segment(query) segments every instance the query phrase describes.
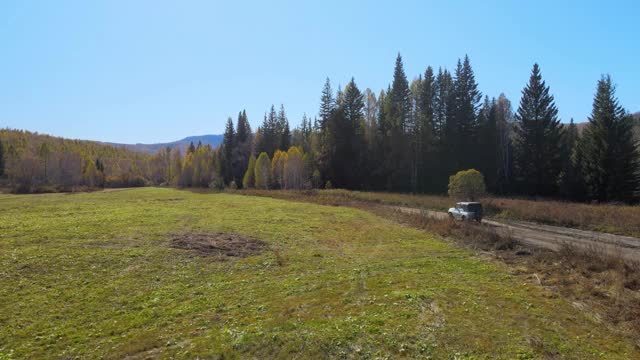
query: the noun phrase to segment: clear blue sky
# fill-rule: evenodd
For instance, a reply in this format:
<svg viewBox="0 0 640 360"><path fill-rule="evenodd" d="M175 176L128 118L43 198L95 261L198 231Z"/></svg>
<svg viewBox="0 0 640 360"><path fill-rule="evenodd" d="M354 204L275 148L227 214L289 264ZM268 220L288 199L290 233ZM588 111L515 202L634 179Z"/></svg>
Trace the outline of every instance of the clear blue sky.
<svg viewBox="0 0 640 360"><path fill-rule="evenodd" d="M515 109L533 63L538 62L555 98L563 121L584 121L589 114L596 83L602 73L610 73L617 84L620 101L630 111L640 111L640 6L638 1L416 1L412 2L292 1L97 1L49 1L7 0L0 1L0 127L20 128L67 137L120 142L157 142L173 140L190 135L222 133L226 118L245 108L254 129L270 105L284 103L292 126L298 124L304 112L315 116L325 76L329 76L336 88L354 76L359 87L378 91L391 82L396 54L401 52L409 79L423 73L427 65L454 68L457 58L469 53L482 93L494 97L503 92L512 100Z"/></svg>

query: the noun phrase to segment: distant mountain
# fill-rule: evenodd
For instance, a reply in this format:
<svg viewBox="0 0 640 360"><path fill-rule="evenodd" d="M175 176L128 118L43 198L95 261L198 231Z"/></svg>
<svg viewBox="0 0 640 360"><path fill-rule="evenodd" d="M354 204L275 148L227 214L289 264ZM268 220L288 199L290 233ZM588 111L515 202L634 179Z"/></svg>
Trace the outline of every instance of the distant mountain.
<svg viewBox="0 0 640 360"><path fill-rule="evenodd" d="M223 139L223 135L201 135L199 136L190 136L183 139L167 143L143 144L139 143L135 144L127 144L103 142L103 144L119 147L123 147L127 149L148 154L153 154L163 148L169 147L172 148L179 148L183 154L192 141L196 146L200 141L204 145L210 145L215 148L221 144Z"/></svg>

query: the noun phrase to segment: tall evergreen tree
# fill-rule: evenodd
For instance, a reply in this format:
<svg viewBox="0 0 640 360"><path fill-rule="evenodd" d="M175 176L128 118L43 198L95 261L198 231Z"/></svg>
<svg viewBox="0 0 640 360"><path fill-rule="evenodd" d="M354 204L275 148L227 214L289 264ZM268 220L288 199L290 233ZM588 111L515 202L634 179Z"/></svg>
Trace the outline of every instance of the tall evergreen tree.
<svg viewBox="0 0 640 360"><path fill-rule="evenodd" d="M615 94L615 88L609 75L602 77L598 82L597 90L593 103L593 107L589 122L581 139L581 146L583 153L583 164L582 168L589 195L593 199L600 201L631 201L638 186L638 173L639 169L637 145L633 137L633 125L631 117L619 104Z"/></svg>
<svg viewBox="0 0 640 360"><path fill-rule="evenodd" d="M474 154L470 154L468 150L469 146L477 145L478 117L478 112L481 105L482 95L478 88L473 71L471 67L469 57L465 55L464 62L459 61L456 69L454 85L455 99L455 108L454 112L456 129L452 139L450 139L450 144L453 155L452 160L455 167L455 171L477 167L478 161L477 156L474 160Z"/></svg>
<svg viewBox="0 0 640 360"><path fill-rule="evenodd" d="M278 114L276 113L275 106L272 105L268 113L264 115L263 123L260 128L260 135L257 140L255 152L258 153L265 152L271 157L279 147L281 142L278 120Z"/></svg>
<svg viewBox="0 0 640 360"><path fill-rule="evenodd" d="M195 146L191 140L190 144L187 149L187 154L191 154L195 152Z"/></svg>
<svg viewBox="0 0 640 360"><path fill-rule="evenodd" d="M233 122L229 116L226 126L225 131L223 138L222 149L222 175L225 183L229 183L237 179L233 178L234 153L234 149L236 144L236 139Z"/></svg>
<svg viewBox="0 0 640 360"><path fill-rule="evenodd" d="M320 120L318 124L320 128L318 130L322 131L329 117L336 106L335 100L333 96L330 80L327 76L322 92L319 113Z"/></svg>
<svg viewBox="0 0 640 360"><path fill-rule="evenodd" d="M278 137L279 141L277 145L280 150L285 151L290 147L291 135L289 123L288 119L285 112L284 105L281 104L280 111L279 109L277 121Z"/></svg>
<svg viewBox="0 0 640 360"><path fill-rule="evenodd" d="M390 150L386 155L386 161L384 162L389 172L389 177L387 181L387 186L388 190L409 190L411 181L411 168L410 145L406 136L412 126L411 119L412 112L411 95L407 78L403 68L402 57L398 54L395 64L393 81L392 86L388 94L389 106L388 112L385 115L389 130Z"/></svg>
<svg viewBox="0 0 640 360"><path fill-rule="evenodd" d="M495 111L498 142L498 174L496 187L495 191L502 194L507 193L512 191L513 175L513 146L512 142L513 124L513 113L511 103L504 94L500 94L495 104Z"/></svg>
<svg viewBox="0 0 640 360"><path fill-rule="evenodd" d="M426 70L420 88L420 93L418 97L416 106L417 108L417 157L416 162L418 171L416 176L420 179L419 190L424 191L435 191L435 173L434 175L436 157L435 150L436 141L435 143L436 130L435 126L436 90L436 80L433 70L430 65Z"/></svg>
<svg viewBox="0 0 640 360"><path fill-rule="evenodd" d="M518 180L521 192L531 195L542 196L548 196L555 195L557 191L557 179L562 167L562 141L564 134L563 129L557 116L558 112L554 102L554 97L549 93L549 88L542 79L538 64L534 64L528 85L523 89L520 104L516 116L517 125L515 129L516 136L515 145L515 160Z"/></svg>
<svg viewBox="0 0 640 360"><path fill-rule="evenodd" d="M486 96L484 103L478 117L478 130L477 149L476 153L478 162L475 167L484 175L486 186L490 192L496 192L498 185L499 146L499 138L498 134L496 100L494 99L490 100Z"/></svg>
<svg viewBox="0 0 640 360"><path fill-rule="evenodd" d="M582 151L578 145L579 136L577 127L572 118L566 129L566 134L564 138L562 149L562 171L559 186L560 195L565 198L579 201L584 200L585 195L585 188L582 170Z"/></svg>
<svg viewBox="0 0 640 360"><path fill-rule="evenodd" d="M250 140L251 134L251 127L248 121L247 115L245 110L244 110L238 114L237 128L236 132L237 138L237 143L244 143Z"/></svg>
<svg viewBox="0 0 640 360"><path fill-rule="evenodd" d="M364 96L357 86L353 77L345 88L343 105L344 111L344 123L341 127L343 144L339 144L339 148L343 150L343 154L340 155L344 164L343 169L344 173L345 185L350 188L362 188L362 180L365 175L366 157L365 130L364 117Z"/></svg>
<svg viewBox="0 0 640 360"><path fill-rule="evenodd" d="M436 79L436 90L434 112L434 131L436 147L435 152L438 160L436 168L434 169L435 177L435 192L446 192L450 174L454 173L455 168L451 149L453 148L453 141L456 137L457 129L454 113L455 107L455 102L454 81L449 71L440 69Z"/></svg>

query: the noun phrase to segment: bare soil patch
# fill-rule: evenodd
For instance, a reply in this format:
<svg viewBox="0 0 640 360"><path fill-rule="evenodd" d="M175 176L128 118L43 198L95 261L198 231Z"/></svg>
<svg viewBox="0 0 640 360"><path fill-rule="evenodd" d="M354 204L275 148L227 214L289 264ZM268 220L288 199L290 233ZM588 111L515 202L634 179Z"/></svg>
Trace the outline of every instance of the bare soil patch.
<svg viewBox="0 0 640 360"><path fill-rule="evenodd" d="M171 247L178 249L191 250L196 254L202 256L210 256L215 257L220 260L225 260L235 258L243 258L261 253L268 249L268 244L261 240L245 237L237 234L229 233L219 233L191 232L173 235L171 243Z"/></svg>

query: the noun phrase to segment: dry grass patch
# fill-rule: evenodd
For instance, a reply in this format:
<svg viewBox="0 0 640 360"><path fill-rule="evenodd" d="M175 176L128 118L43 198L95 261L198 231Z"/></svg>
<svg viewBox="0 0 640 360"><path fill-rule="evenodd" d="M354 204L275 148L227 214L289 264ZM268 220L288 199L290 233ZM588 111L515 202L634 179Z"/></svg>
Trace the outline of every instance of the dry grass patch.
<svg viewBox="0 0 640 360"><path fill-rule="evenodd" d="M190 250L201 256L213 256L220 260L225 260L231 258L243 258L261 253L268 248L268 244L261 240L249 238L237 234L223 233L211 233L198 232L194 233L184 233L173 235L170 246L177 249Z"/></svg>

